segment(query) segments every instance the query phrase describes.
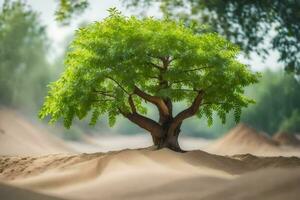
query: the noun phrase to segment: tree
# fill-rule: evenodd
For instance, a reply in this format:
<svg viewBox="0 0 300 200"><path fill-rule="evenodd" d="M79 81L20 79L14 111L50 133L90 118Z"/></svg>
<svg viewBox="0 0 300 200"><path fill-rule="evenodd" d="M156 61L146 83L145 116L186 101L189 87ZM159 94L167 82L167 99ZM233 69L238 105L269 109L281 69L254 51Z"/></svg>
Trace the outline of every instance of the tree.
<svg viewBox="0 0 300 200"><path fill-rule="evenodd" d="M38 103L42 103L42 99L41 96L45 95L45 89L46 85L49 80L47 75L48 63L46 58L47 40L44 27L40 23L37 13L33 12L28 6L20 1L10 2L12 1L5 0L0 11L0 103L5 105L14 106L23 104L24 107L39 107Z"/></svg>
<svg viewBox="0 0 300 200"><path fill-rule="evenodd" d="M243 95L244 87L257 81L258 75L252 72L243 64L237 61L238 47L214 33L198 34L193 32L193 29L170 20L157 20L153 18L147 18L140 20L134 17L126 18L114 9L110 9L110 16L101 22L96 22L77 31L65 61L66 70L58 80L50 85L50 91L40 112L40 118L51 116L51 123L63 118L65 127L70 127L74 117L82 118L92 111L91 124L95 124L100 115L108 114L110 126L115 123L117 115L121 115L150 133L153 139L154 144L159 148L167 147L176 151L180 151L178 140L181 126L184 120L195 115L199 117L205 115L212 124L212 114L215 110L224 123L229 110L234 110L236 120L240 117L241 109L254 101ZM155 104L159 112L159 119L156 121L145 116L146 112L145 103ZM173 102L184 101L188 104L187 108L177 114L173 113Z"/></svg>
<svg viewBox="0 0 300 200"><path fill-rule="evenodd" d="M287 118L281 123L280 128L281 131L286 131L292 133L299 133L300 131L300 114L299 110L294 110L289 118Z"/></svg>
<svg viewBox="0 0 300 200"><path fill-rule="evenodd" d="M58 0L58 7L55 13L55 16L57 21L63 23L61 24L66 24L70 23L71 18L75 15L79 15L80 14L87 8L89 4L87 0Z"/></svg>
<svg viewBox="0 0 300 200"><path fill-rule="evenodd" d="M286 121L293 120L297 117L292 117L294 111L300 109L300 92L300 84L295 80L294 76L288 74L284 74L279 71L275 72L268 71L264 72L259 84L255 86L248 89L248 94L252 96L256 100L256 104L250 106L244 111L240 121L247 123L257 129L264 131L272 135L279 130L281 125Z"/></svg>
<svg viewBox="0 0 300 200"><path fill-rule="evenodd" d="M300 22L300 1L296 0L288 0L284 1L280 0L212 0L193 0L189 1L181 0L123 0L128 6L139 7L145 6L148 7L155 4L159 4L162 12L168 17L179 18L189 22L195 22L206 23L212 26L214 30L225 36L232 42L242 47L243 51L247 53L255 52L263 56L267 56L271 49L278 51L280 56L279 61L284 64L286 70L300 74Z"/></svg>

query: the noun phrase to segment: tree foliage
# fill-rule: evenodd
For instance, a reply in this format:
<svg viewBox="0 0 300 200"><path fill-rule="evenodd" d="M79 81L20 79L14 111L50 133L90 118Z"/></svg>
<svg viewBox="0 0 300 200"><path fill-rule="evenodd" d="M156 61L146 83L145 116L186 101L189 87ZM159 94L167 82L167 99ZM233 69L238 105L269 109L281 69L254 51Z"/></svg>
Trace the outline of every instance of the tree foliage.
<svg viewBox="0 0 300 200"><path fill-rule="evenodd" d="M239 51L238 47L232 44L225 39L214 33L195 33L192 28L168 19L160 20L152 18L137 19L136 17L124 17L115 9L110 9L110 16L100 22L96 22L78 30L70 47L65 61L66 69L59 79L50 85L50 91L40 112L40 118L51 115L51 123L63 118L66 127L70 127L74 117L83 118L90 112L92 113L91 124L95 124L100 115L108 115L110 126L115 123L117 115L122 115L143 128L154 134L162 129L159 124L165 116L171 117L171 124L175 123L180 124L183 120L196 114L199 118L205 115L212 124L212 113L216 112L224 122L229 111L234 110L237 121L241 114L241 109L254 101L243 95L244 87L257 81L258 75L252 72L243 64L236 60ZM161 118L159 123L144 116L148 112L144 103L151 103L157 106ZM189 107L173 117L171 103L184 101Z"/></svg>
<svg viewBox="0 0 300 200"><path fill-rule="evenodd" d="M42 100L41 96L44 95L45 88L44 88L48 81L47 68L48 64L46 58L47 40L44 27L40 24L37 13L33 12L30 8L20 1L16 1L12 2L5 0L0 11L0 103L8 105L17 105L26 104L22 106L37 106L36 104Z"/></svg>
<svg viewBox="0 0 300 200"><path fill-rule="evenodd" d="M88 6L89 4L87 0L58 0L58 7L56 11L55 16L57 21L63 23L61 24L66 24L70 23L71 18L82 13Z"/></svg>
<svg viewBox="0 0 300 200"><path fill-rule="evenodd" d="M300 22L300 1L296 0L289 0L285 1L279 0L214 0L210 1L206 0L193 0L189 1L181 0L123 0L128 6L139 7L147 7L159 3L161 10L166 16L183 19L188 22L195 21L193 22L207 23L213 27L216 31L225 36L231 41L242 47L243 51L247 53L254 52L265 57L271 49L278 51L280 55L279 61L284 63L286 70L300 74Z"/></svg>
<svg viewBox="0 0 300 200"><path fill-rule="evenodd" d="M256 104L248 107L245 111L242 116L241 120L260 130L264 131L272 135L280 129L287 125L281 125L290 122L284 122L297 117L292 117L294 112L300 109L300 83L296 81L292 75L283 74L279 72L275 72L265 71L260 83L248 89L248 93L256 100Z"/></svg>
<svg viewBox="0 0 300 200"><path fill-rule="evenodd" d="M287 131L293 133L299 133L300 131L300 111L298 110L294 110L291 115L291 116L287 118L281 123L280 128L281 131Z"/></svg>

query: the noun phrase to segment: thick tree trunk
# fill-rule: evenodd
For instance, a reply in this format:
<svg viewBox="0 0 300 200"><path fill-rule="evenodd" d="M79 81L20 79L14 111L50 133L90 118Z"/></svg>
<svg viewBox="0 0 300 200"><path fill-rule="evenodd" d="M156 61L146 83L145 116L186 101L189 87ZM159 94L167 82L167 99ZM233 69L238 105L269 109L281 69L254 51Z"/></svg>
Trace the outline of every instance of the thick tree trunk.
<svg viewBox="0 0 300 200"><path fill-rule="evenodd" d="M180 147L179 142L178 144L178 139L180 131L180 126L177 127L174 131L170 131L169 128L171 127L167 126L169 127L165 127L164 130L163 137L158 138L152 134L152 137L155 147L156 145L158 149L167 148L171 149L171 150L179 152L183 152Z"/></svg>
<svg viewBox="0 0 300 200"><path fill-rule="evenodd" d="M181 125L184 120L196 114L201 104L204 93L204 90L198 90L198 93L193 102L191 106L177 114L174 118L172 112L172 103L170 99L162 99L161 97L153 96L148 94L136 87L133 94L137 95L147 101L152 103L158 107L159 113L159 123L138 113L133 100L132 95L128 93L128 102L131 108L131 112L124 112L119 108L120 113L134 123L140 127L150 132L155 146L159 149L164 148L168 148L175 151L179 152L183 152L180 147L178 140Z"/></svg>
<svg viewBox="0 0 300 200"><path fill-rule="evenodd" d="M152 134L151 134L153 142L155 146L159 146L160 142L160 138L157 137Z"/></svg>
<svg viewBox="0 0 300 200"><path fill-rule="evenodd" d="M181 149L179 144L178 141L179 132L172 134L168 134L165 138L162 138L158 147L158 149L164 148L168 148L174 151L178 152L182 152L182 149Z"/></svg>

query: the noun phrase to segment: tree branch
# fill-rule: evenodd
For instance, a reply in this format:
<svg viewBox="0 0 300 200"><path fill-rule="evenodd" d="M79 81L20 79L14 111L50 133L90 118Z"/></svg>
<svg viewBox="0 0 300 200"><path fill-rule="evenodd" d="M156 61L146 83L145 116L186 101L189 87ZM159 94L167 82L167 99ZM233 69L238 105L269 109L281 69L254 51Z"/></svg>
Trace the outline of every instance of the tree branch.
<svg viewBox="0 0 300 200"><path fill-rule="evenodd" d="M168 132L168 134L171 133L173 133L175 129L176 129L178 125L182 123L182 121L190 117L191 117L196 114L199 109L200 106L203 98L204 92L203 90L200 90L194 100L191 106L177 114L172 123Z"/></svg>
<svg viewBox="0 0 300 200"><path fill-rule="evenodd" d="M168 67L170 63L170 57L168 56L164 56L166 57L160 57L161 60L163 64L163 68L166 70Z"/></svg>
<svg viewBox="0 0 300 200"><path fill-rule="evenodd" d="M149 64L154 67L160 70L164 69L158 65L155 64L151 62L147 62L147 64Z"/></svg>
<svg viewBox="0 0 300 200"><path fill-rule="evenodd" d="M177 88L171 88L171 90L176 90L190 92L199 92L199 90L195 89L191 89Z"/></svg>
<svg viewBox="0 0 300 200"><path fill-rule="evenodd" d="M174 57L170 59L169 62L170 63L175 60L179 58Z"/></svg>
<svg viewBox="0 0 300 200"><path fill-rule="evenodd" d="M126 94L130 95L129 92L126 91L124 87L121 86L121 84L111 77L109 76L104 76L107 78L115 82Z"/></svg>
<svg viewBox="0 0 300 200"><path fill-rule="evenodd" d="M187 82L194 82L192 80L186 79L185 80L181 80L170 82L170 85L178 83Z"/></svg>
<svg viewBox="0 0 300 200"><path fill-rule="evenodd" d="M159 80L159 77L155 76L146 76L149 78Z"/></svg>
<svg viewBox="0 0 300 200"><path fill-rule="evenodd" d="M208 105L215 104L224 105L228 103L225 102L207 102L200 104L203 105Z"/></svg>
<svg viewBox="0 0 300 200"><path fill-rule="evenodd" d="M136 113L136 108L134 102L132 98L132 94L131 96L130 94L128 98L129 104L133 113Z"/></svg>
<svg viewBox="0 0 300 200"><path fill-rule="evenodd" d="M172 117L173 113L172 115L173 111L173 106L172 102L170 98L166 98L168 99L164 100L165 103L168 108L169 112L169 116Z"/></svg>
<svg viewBox="0 0 300 200"><path fill-rule="evenodd" d="M206 66L208 67L193 68L195 69L182 70L181 72L183 73L196 71L208 68L212 68L210 67Z"/></svg>
<svg viewBox="0 0 300 200"><path fill-rule="evenodd" d="M134 94L135 94L147 101L157 106L160 113L161 114L167 116L169 116L170 113L168 108L166 104L165 103L162 98L150 95L141 90L137 87L135 85Z"/></svg>
<svg viewBox="0 0 300 200"><path fill-rule="evenodd" d="M115 98L117 98L109 92L107 91L99 91L95 90L95 93L101 95L108 97Z"/></svg>
<svg viewBox="0 0 300 200"><path fill-rule="evenodd" d="M152 135L156 137L162 137L163 135L163 130L161 126L158 123L151 119L137 113L126 113L120 110L119 108L120 113L126 118L140 127L150 132L151 134Z"/></svg>

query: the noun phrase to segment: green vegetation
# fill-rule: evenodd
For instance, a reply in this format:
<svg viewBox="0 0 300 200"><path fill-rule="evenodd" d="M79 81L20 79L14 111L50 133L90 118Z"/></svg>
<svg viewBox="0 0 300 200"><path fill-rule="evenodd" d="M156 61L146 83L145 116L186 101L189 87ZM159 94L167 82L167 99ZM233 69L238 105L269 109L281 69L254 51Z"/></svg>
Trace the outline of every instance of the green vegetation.
<svg viewBox="0 0 300 200"><path fill-rule="evenodd" d="M194 0L190 1L180 0L123 0L128 6L135 7L144 7L148 8L155 5L159 4L161 10L164 15L172 18L184 20L188 23L204 23L209 25L216 31L222 35L227 37L230 41L240 46L245 53L255 52L266 57L271 50L279 51L280 56L279 61L284 64L286 70L300 74L300 23L300 1L296 0L289 0L285 1L279 0L213 0Z"/></svg>
<svg viewBox="0 0 300 200"><path fill-rule="evenodd" d="M208 123L212 124L214 110L224 123L226 119L226 114L233 110L235 119L239 120L242 108L253 102L252 100L243 95L245 86L257 82L258 75L250 71L247 67L236 60L239 51L237 47L215 33L195 33L193 29L170 20L157 20L153 18L147 18L140 20L134 17L127 18L123 16L115 9L110 9L110 16L101 22L97 22L78 30L72 43L65 62L66 70L58 80L50 85L50 91L40 113L41 119L49 115L52 123L62 118L66 127L70 127L75 116L81 119L92 111L91 124L96 124L98 117L107 114L110 126L115 123L117 115L121 115L137 125L151 133L154 143L159 147L168 147L175 150L180 150L177 140L182 122L186 119L196 115L200 118L204 116L208 119ZM160 113L158 122L143 115L148 113L144 102L154 104ZM184 101L188 107L174 116L172 103Z"/></svg>
<svg viewBox="0 0 300 200"><path fill-rule="evenodd" d="M71 18L75 16L76 15L80 15L88 6L89 5L87 0L58 0L59 3L58 8L56 11L55 16L57 21L65 25L70 23Z"/></svg>
<svg viewBox="0 0 300 200"><path fill-rule="evenodd" d="M300 133L300 111L298 110L294 110L289 118L287 118L281 123L280 130L282 131L286 131L292 133Z"/></svg>
<svg viewBox="0 0 300 200"><path fill-rule="evenodd" d="M278 72L276 73L268 71L265 72L260 84L253 87L254 88L249 88L248 93L255 98L257 103L248 108L243 114L242 121L247 123L260 130L262 130L272 135L280 129L280 126L289 126L280 124L287 124L293 121L293 117L291 117L293 114L300 110L300 85L292 75L289 75Z"/></svg>
<svg viewBox="0 0 300 200"><path fill-rule="evenodd" d="M187 9L180 9L182 4L175 5L173 0L161 4L162 11L171 18L180 18L187 27L169 20L125 18L121 16L117 18L112 16L104 21L90 25L78 31L66 59L66 70L58 82L52 84L50 95L56 91L49 101L53 103L52 111L57 113L59 123L58 132L65 132L64 137L71 139L79 139L81 134L105 132L108 128L105 123L109 120L105 118L108 114L111 123L117 121L117 125L112 128L115 132L123 134L135 134L145 131L130 122L117 110L111 109L119 106L123 111L132 112L128 100L128 94L114 84L112 80L100 79L106 73L122 83L123 88L130 94L140 115L146 115L151 119L156 119L160 114L153 105L133 92L133 87L137 85L144 93L164 99L171 98L173 117L187 106L191 105L197 94L193 87L213 83L216 87L209 90L210 99L232 102L227 96L227 89L233 85L229 76L231 68L226 64L220 68L220 63L225 63L239 53L237 48L218 35L211 33L207 26L198 26L199 22L208 22L213 29L231 41L241 46L246 53L257 52L265 56L264 51L279 50L281 55L286 55L281 59L288 67L289 59L297 59L298 53L294 51L300 43L295 43L299 38L294 31L300 25L295 23L298 18L295 9L300 8L295 1L282 2L276 1L271 6L267 7L269 1L262 2L254 1L195 1L194 11ZM0 11L0 104L27 111L27 114L36 116L36 111L40 106L47 91L46 86L50 80L56 80L64 68L60 57L51 67L46 58L51 46L45 32L46 27L42 25L36 12L20 1L5 0ZM300 84L293 76L278 70L274 72L264 71L259 83L245 88L246 95L252 97L257 102L242 110L241 121L272 135L280 129L292 133L299 132L300 94ZM180 128L185 135L217 138L235 125L234 112L239 116L240 110L232 107L228 108L213 104L199 107L198 115L203 118L192 117L185 120ZM56 14L57 20L66 25L72 17L81 13L88 5L87 0L77 1L59 0L59 7ZM160 70L149 65L144 61L163 66L162 59L149 57L149 52L157 56L162 53L172 53L171 56L182 55L181 59L172 60L168 69L162 78L168 82L169 88L158 88ZM102 94L90 93L91 89L110 91L117 97L118 101L107 101ZM74 118L86 116L82 121L75 119L71 129L67 130L60 127L64 117L67 126L71 124L70 112L73 108ZM196 69L200 62L201 66L214 64L215 68L207 68L184 73L185 70ZM95 127L88 126L91 116L94 124L99 114L99 119ZM273 46L259 45L270 38ZM151 4L151 0L136 1L138 7L144 2ZM89 98L98 99L99 103L90 103ZM252 10L263 9L254 16ZM296 62L290 71L296 71ZM264 30L270 30L272 38ZM209 102L204 96L202 103ZM226 46L226 51L217 51ZM206 124L214 121L212 127ZM292 25L291 32L286 31ZM121 65L123 71L117 71ZM64 91L58 84L64 85ZM281 41L277 44L275 38ZM278 7L284 8L279 12ZM225 115L227 119L223 125ZM221 70L226 69L223 75ZM135 1L125 0L130 3ZM94 83L99 84L94 88ZM278 29L272 29L278 25ZM166 84L162 82L160 87ZM287 17L286 12L290 13Z"/></svg>
<svg viewBox="0 0 300 200"><path fill-rule="evenodd" d="M299 132L299 123L300 99L300 83L296 81L295 77L279 70L274 72L268 70L263 72L262 73L262 77L258 83L246 88L246 95L253 97L256 103L251 105L247 108L244 109L240 121L248 124L253 127L270 135L274 135L277 131L282 130L294 133ZM231 128L235 126L233 115L229 113L227 122L223 125L220 120L216 120L212 127L206 127L203 121L200 122L195 119L188 121L183 129L186 133L192 136L198 136L212 138L220 137L220 136L225 133Z"/></svg>
<svg viewBox="0 0 300 200"><path fill-rule="evenodd" d="M41 105L43 97L46 93L45 88L49 81L48 68L48 63L46 58L47 40L45 33L45 28L40 24L37 13L33 12L29 7L19 1L12 2L5 0L0 11L0 104L21 108L25 108L28 110L36 109Z"/></svg>

